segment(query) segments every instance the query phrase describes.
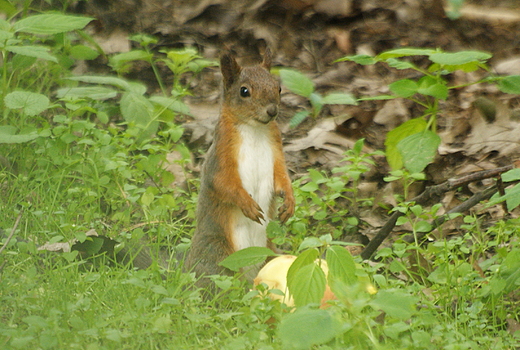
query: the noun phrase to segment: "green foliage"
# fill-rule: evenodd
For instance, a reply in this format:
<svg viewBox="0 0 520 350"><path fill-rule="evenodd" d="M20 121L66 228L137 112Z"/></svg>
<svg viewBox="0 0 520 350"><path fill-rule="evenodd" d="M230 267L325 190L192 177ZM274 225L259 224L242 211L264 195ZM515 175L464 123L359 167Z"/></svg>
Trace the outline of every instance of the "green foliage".
<svg viewBox="0 0 520 350"><path fill-rule="evenodd" d="M520 205L520 183L517 182L520 180L520 169L513 169L501 175L501 177L503 182L508 183L513 182L515 184L505 189L505 194L501 196L498 193L493 196L490 201L489 206L495 205L501 202L505 201L508 211L511 211Z"/></svg>
<svg viewBox="0 0 520 350"><path fill-rule="evenodd" d="M359 223L358 217L360 208L369 206L373 203L371 198L360 198L358 194L358 186L364 173L370 170L375 164L373 157L384 155L378 151L367 153L363 151L364 139L359 139L352 149L345 151L344 157L336 168L332 169L332 176L323 170L309 169L308 174L294 181L293 185L296 203L296 215L288 220L287 227L281 227L277 222L271 222L268 226L268 233L273 242L280 245L290 242L291 247L298 247L311 230L314 236L319 236L330 232L335 239L346 233L351 233L355 231Z"/></svg>
<svg viewBox="0 0 520 350"><path fill-rule="evenodd" d="M358 141L331 175L315 170L294 185L298 203L296 216L289 221L290 237L276 221L268 226L276 241L292 244L301 251L288 276L290 290L299 308L293 309L269 297L282 291L259 289L250 291L245 281L226 276L212 277L220 291L213 300L205 300L194 286L194 276L183 272L175 254L185 250L193 225L196 198L191 181L186 190L171 186L175 175L164 170L167 154L173 150L181 155L180 164L190 161L189 151L181 144L182 128L176 124L177 117L189 113L181 98L189 93L187 80L211 63L202 59L191 49L155 53L156 38L144 35L132 37L141 47L128 54L108 58L119 76L71 76L70 71L75 61L105 55L81 29L91 19L57 14L44 14L0 21L2 124L0 128L0 248L0 349L70 349L173 348L275 349L340 348L359 349L518 348L520 336L507 332L507 320L518 321L517 291L520 282L519 269L518 220L501 221L485 230L474 217L465 217L461 228L467 235L449 240L441 239L425 247L398 242L379 251L379 264L365 265L335 241L343 232L357 227L356 207L372 204L370 199L359 198L356 186L374 162L373 155L363 152L363 140ZM92 230L118 241L114 253L130 247L151 250L151 266L141 271L113 262L113 257L103 253L104 237L86 236ZM420 178L421 173L410 173L407 166L423 167L399 143L410 136L435 131L425 118L412 133L403 130L392 145L406 167L390 175L408 182ZM396 60L404 54L423 54L440 66L468 65L465 70L480 66L465 55L436 57L433 50L396 51L384 60L397 68L409 67L412 63ZM393 96L443 98L444 91L437 81L400 82L391 88ZM163 94L150 96L145 85L125 79L122 75L138 60L149 63ZM396 208L406 214L400 223L411 223L414 233L425 232L437 212L409 203ZM273 253L264 249L243 250L223 263L232 270L256 263ZM314 114L325 104L348 101L342 94L319 95L308 82L296 88L310 100ZM56 246L73 240L80 242L89 258L74 250L60 253L37 249L44 243ZM503 175L504 182L513 184L502 198L512 208L516 206L516 170ZM173 89L167 89L157 68L163 64L174 73ZM515 76L497 80L503 91L517 91L519 84ZM326 303L327 309L318 309L327 283L337 298ZM11 2L0 0L0 9L13 16L18 12ZM377 59L364 56L358 61L372 64ZM162 258L166 250L171 255L167 265ZM13 225L18 214L22 218L15 231ZM328 275L321 267L320 262L328 262ZM23 3L25 13L29 11L30 1ZM485 59L473 52L470 57ZM13 229L13 239L6 238Z"/></svg>
<svg viewBox="0 0 520 350"><path fill-rule="evenodd" d="M306 76L300 72L289 69L280 69L277 71L280 76L283 84L292 92L309 100L311 107L311 112L304 110L300 111L291 119L290 126L295 127L301 123L306 118L310 115L315 118L319 115L324 105L331 104L350 104L354 105L358 103L351 94L343 93L333 93L323 96L315 91L314 83Z"/></svg>
<svg viewBox="0 0 520 350"><path fill-rule="evenodd" d="M421 173L435 157L441 139L436 133L437 117L439 113L439 102L448 99L450 90L462 87L460 86L450 86L445 76L456 71L471 72L480 69L487 70L486 62L493 56L488 53L476 51L463 51L451 53L440 50L417 48L403 48L384 52L374 57L365 55L347 56L337 61L350 61L365 65L370 65L382 62L393 68L400 70L412 69L420 73L421 77L416 80L408 79L401 79L390 84L389 88L393 95L360 98L359 100L374 100L400 98L406 98L416 103L424 109L423 116L408 121L388 133L385 143L387 160L393 170L400 170L403 166L411 173ZM497 82L499 89L507 93L520 93L520 80L515 76L488 78L481 81L470 82L468 85L484 82ZM423 69L402 58L426 57L431 63L427 69Z"/></svg>

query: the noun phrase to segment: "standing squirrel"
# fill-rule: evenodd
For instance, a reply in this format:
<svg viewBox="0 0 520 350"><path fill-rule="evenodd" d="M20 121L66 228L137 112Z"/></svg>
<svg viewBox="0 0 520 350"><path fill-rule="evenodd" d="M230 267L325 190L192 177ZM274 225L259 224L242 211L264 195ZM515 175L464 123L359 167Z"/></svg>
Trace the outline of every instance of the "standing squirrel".
<svg viewBox="0 0 520 350"><path fill-rule="evenodd" d="M217 265L225 258L236 251L254 246L275 248L267 238L266 229L268 222L276 216L276 195L284 198L283 202L278 211L280 222L285 223L294 213L295 200L283 153L281 134L275 119L278 113L281 89L278 81L270 74L271 54L268 48L260 65L249 67L241 67L230 53L223 55L220 60L224 91L221 114L215 129L214 140L209 150L201 172L200 189L196 216L197 226L185 264L188 271L194 271L198 277L219 274L231 275L231 271ZM198 287L206 287L211 285L209 279L203 278L198 281ZM247 272L247 278L252 280L259 269L253 269Z"/></svg>

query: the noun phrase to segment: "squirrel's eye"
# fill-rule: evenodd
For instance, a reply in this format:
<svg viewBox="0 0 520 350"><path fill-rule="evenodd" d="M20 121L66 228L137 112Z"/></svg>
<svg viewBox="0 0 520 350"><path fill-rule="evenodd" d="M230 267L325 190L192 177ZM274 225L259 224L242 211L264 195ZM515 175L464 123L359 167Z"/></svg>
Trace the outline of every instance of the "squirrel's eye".
<svg viewBox="0 0 520 350"><path fill-rule="evenodd" d="M250 96L250 92L248 88L246 87L241 87L240 90L240 96L243 97L248 97Z"/></svg>

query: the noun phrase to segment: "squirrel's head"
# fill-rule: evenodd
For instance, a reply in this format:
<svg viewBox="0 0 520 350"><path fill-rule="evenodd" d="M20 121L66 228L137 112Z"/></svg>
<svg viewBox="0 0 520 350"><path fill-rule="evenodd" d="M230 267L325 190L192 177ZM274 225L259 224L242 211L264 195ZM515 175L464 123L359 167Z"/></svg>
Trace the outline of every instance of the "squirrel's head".
<svg viewBox="0 0 520 350"><path fill-rule="evenodd" d="M269 73L271 62L271 53L268 48L264 55L263 61L260 65L249 67L241 67L232 55L228 53L223 55L220 60L220 64L223 77L224 87L224 107L239 118L240 121L247 123L258 122L263 124L267 124L277 117L280 101L280 82Z"/></svg>

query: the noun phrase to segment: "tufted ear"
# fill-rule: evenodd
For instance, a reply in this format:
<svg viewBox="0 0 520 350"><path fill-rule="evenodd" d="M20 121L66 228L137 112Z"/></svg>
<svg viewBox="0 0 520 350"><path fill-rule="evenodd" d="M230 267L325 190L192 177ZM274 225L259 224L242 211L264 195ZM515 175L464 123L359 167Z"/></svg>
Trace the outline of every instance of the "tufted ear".
<svg viewBox="0 0 520 350"><path fill-rule="evenodd" d="M224 83L224 89L227 90L235 81L238 77L242 69L238 64L233 56L230 52L226 52L225 54L221 56L220 61L220 65Z"/></svg>
<svg viewBox="0 0 520 350"><path fill-rule="evenodd" d="M261 65L269 71L271 67L272 59L272 55L271 50L267 47L263 57L263 61L262 61Z"/></svg>

